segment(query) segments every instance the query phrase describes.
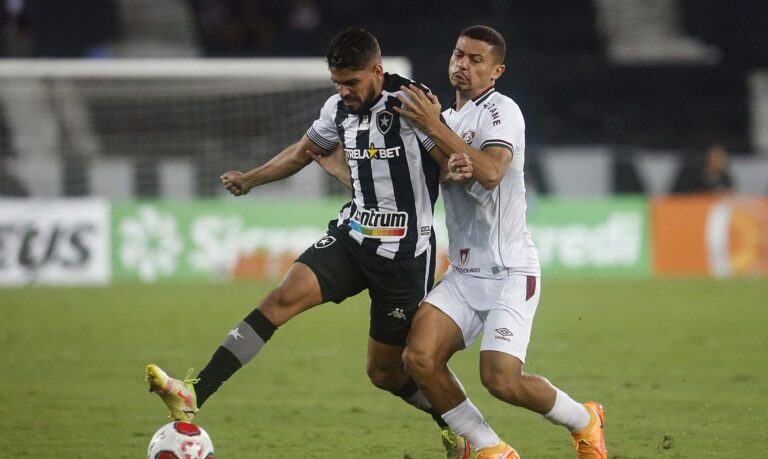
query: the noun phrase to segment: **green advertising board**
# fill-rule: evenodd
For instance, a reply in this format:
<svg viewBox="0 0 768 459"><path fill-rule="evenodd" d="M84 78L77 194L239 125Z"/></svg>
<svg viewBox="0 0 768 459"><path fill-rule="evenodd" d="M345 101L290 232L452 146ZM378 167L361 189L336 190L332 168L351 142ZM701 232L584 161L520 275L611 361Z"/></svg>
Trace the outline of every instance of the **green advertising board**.
<svg viewBox="0 0 768 459"><path fill-rule="evenodd" d="M236 278L278 278L296 257L324 234L328 221L336 216L345 200L280 200L270 201L248 198L182 202L172 201L146 201L111 204L112 281L225 280ZM529 204L529 226L539 253L543 275L548 276L650 276L648 207L646 199L637 197L590 200L539 199ZM438 257L444 257L448 245L442 208L439 200L435 228L438 244Z"/></svg>
<svg viewBox="0 0 768 459"><path fill-rule="evenodd" d="M531 232L539 254L543 275L560 276L650 276L650 230L648 202L643 196L600 199L538 199L529 204L528 228Z"/></svg>
<svg viewBox="0 0 768 459"><path fill-rule="evenodd" d="M112 277L114 281L136 280L150 282L169 280L232 279L244 260L257 256L265 259L264 263L274 265L275 269L265 269L265 277L277 276L285 258L292 259L325 234L329 219L335 218L344 200L267 201L244 198L236 201L228 199L183 202L171 201L151 201L112 204Z"/></svg>

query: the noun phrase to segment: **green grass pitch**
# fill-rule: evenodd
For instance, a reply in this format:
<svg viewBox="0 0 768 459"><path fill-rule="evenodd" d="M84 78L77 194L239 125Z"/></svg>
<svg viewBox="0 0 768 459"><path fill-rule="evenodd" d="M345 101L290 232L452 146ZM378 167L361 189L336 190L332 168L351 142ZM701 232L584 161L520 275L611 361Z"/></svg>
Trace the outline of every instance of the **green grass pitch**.
<svg viewBox="0 0 768 459"><path fill-rule="evenodd" d="M578 400L599 399L607 408L606 433L610 458L768 458L768 282L764 280L546 280L529 351L528 371L543 374ZM152 433L167 420L164 406L156 396L147 392L143 379L144 366L153 361L177 376L205 364L228 330L254 307L270 286L254 283L208 285L119 286L104 288L37 288L0 290L0 458L143 458ZM337 305L329 304L304 314L278 331L262 353L210 399L196 421L210 432L219 458L440 458L439 433L429 417L370 385L365 374L366 341L368 320L367 295ZM479 382L475 347L456 356L452 366L491 425L527 459L574 458L568 434L540 417L491 398Z"/></svg>

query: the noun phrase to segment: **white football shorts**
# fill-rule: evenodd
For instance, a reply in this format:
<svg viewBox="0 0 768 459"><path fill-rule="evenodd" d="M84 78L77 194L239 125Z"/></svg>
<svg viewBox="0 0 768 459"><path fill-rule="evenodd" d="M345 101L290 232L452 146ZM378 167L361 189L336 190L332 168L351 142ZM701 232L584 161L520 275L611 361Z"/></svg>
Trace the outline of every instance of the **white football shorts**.
<svg viewBox="0 0 768 459"><path fill-rule="evenodd" d="M428 302L447 314L458 326L462 332L466 348L470 347L482 331L483 335L480 349L498 351L514 356L524 363L531 333L532 325L540 296L540 277L514 274L502 279L481 278L464 275L450 269L443 277L441 282L428 294L424 301Z"/></svg>

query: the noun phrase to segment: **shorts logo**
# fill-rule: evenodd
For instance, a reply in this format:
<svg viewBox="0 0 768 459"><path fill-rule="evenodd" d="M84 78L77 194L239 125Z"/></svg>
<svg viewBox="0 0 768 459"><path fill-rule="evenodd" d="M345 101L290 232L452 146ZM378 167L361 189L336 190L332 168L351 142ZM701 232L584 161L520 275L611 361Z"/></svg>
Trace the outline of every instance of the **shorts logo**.
<svg viewBox="0 0 768 459"><path fill-rule="evenodd" d="M408 222L408 214L405 212L382 212L375 209L357 209L354 215L350 220L350 227L355 231L361 234L365 237L380 239L383 241L396 241L402 238L406 235Z"/></svg>
<svg viewBox="0 0 768 459"><path fill-rule="evenodd" d="M470 129L464 132L461 137L463 141L467 144L471 144L473 141L476 133L475 131Z"/></svg>
<svg viewBox="0 0 768 459"><path fill-rule="evenodd" d="M403 309L401 308L396 308L387 315L390 316L396 319L405 320L406 320L406 316Z"/></svg>
<svg viewBox="0 0 768 459"><path fill-rule="evenodd" d="M466 265L469 260L470 249L468 248L463 248L459 250L459 266L462 267L466 266Z"/></svg>
<svg viewBox="0 0 768 459"><path fill-rule="evenodd" d="M385 110L385 111L378 112L376 122L377 127L382 134L386 134L392 126L394 118L394 115L390 112Z"/></svg>
<svg viewBox="0 0 768 459"><path fill-rule="evenodd" d="M499 334L494 338L509 342L512 341L508 338L514 335L513 334L512 332L506 328L499 328L494 330Z"/></svg>
<svg viewBox="0 0 768 459"><path fill-rule="evenodd" d="M318 249L322 249L327 247L331 245L336 241L335 237L331 236L324 236L324 237L318 240L314 245L314 247Z"/></svg>

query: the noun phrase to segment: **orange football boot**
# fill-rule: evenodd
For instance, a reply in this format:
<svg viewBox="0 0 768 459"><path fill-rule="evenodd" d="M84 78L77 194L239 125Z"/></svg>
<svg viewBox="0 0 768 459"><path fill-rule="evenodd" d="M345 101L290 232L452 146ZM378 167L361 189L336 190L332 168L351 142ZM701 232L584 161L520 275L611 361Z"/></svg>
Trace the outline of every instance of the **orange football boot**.
<svg viewBox="0 0 768 459"><path fill-rule="evenodd" d="M604 436L605 411L601 404L594 402L587 402L583 404L590 414L591 421L587 427L580 431L572 434L575 447L577 451L577 459L608 459Z"/></svg>
<svg viewBox="0 0 768 459"><path fill-rule="evenodd" d="M502 441L502 442L497 445L493 447L485 448L479 450L476 459L520 459L520 457L514 449Z"/></svg>

